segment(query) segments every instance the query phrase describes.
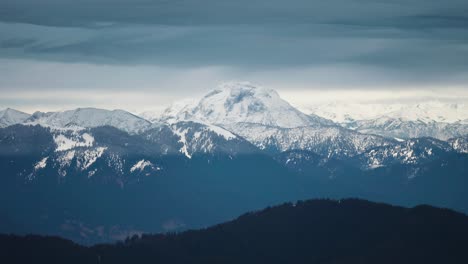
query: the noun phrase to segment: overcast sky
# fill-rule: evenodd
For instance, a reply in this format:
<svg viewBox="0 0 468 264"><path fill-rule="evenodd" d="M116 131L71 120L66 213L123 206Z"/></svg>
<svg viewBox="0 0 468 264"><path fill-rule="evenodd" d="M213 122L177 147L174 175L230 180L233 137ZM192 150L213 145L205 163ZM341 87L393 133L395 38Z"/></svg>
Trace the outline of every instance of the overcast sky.
<svg viewBox="0 0 468 264"><path fill-rule="evenodd" d="M0 107L12 107L27 111L64 109L82 106L126 109L136 111L157 108L173 100L201 94L225 81L248 81L276 89L290 101L317 101L321 95L343 97L360 93L355 97L372 100L375 96L402 95L462 97L468 95L468 0L391 0L381 1L359 0L291 0L287 1L271 0L89 0L0 0Z"/></svg>

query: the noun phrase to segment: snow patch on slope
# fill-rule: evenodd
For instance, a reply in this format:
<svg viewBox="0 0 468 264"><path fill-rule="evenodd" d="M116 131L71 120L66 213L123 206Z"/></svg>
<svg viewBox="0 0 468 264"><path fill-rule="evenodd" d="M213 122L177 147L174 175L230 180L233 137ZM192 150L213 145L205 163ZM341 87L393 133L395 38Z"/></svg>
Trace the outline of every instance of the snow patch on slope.
<svg viewBox="0 0 468 264"><path fill-rule="evenodd" d="M67 151L61 152L57 159L57 160L59 164L59 173L62 177L66 176L67 173L66 170L71 164L75 156L75 150L70 150L72 151Z"/></svg>
<svg viewBox="0 0 468 264"><path fill-rule="evenodd" d="M219 136L223 137L226 141L227 140L235 139L236 137L234 134L227 130L218 126L216 126L208 124L202 124L206 126L205 129L213 132Z"/></svg>
<svg viewBox="0 0 468 264"><path fill-rule="evenodd" d="M34 165L34 170L36 171L40 169L44 169L46 167L47 163L48 157L45 157Z"/></svg>
<svg viewBox="0 0 468 264"><path fill-rule="evenodd" d="M393 164L399 164L414 165L433 160L438 157L441 153L446 153L453 150L448 143L429 138L422 138L420 139L413 139L398 143L398 144L380 147L371 150L363 154L361 158L364 162L362 169L373 169L386 166Z"/></svg>
<svg viewBox="0 0 468 264"><path fill-rule="evenodd" d="M84 151L83 155L77 160L77 166L81 168L81 170L85 170L89 168L90 166L96 162L96 160L102 156L107 148L108 147L97 147L99 148Z"/></svg>
<svg viewBox="0 0 468 264"><path fill-rule="evenodd" d="M312 151L327 158L336 157L350 157L375 147L393 144L393 141L378 136L361 134L337 126L323 127L309 127L287 128L270 127L261 125L251 124L235 124L227 128L243 137L262 150L282 151L295 150L305 150Z"/></svg>
<svg viewBox="0 0 468 264"><path fill-rule="evenodd" d="M184 154L187 158L191 159L192 157L188 150L188 144L186 136L189 128L183 129L178 128L173 130L176 135L179 136L180 140L178 142L182 144L182 146L179 151Z"/></svg>
<svg viewBox="0 0 468 264"><path fill-rule="evenodd" d="M68 137L62 134L56 135L54 135L53 139L57 146L56 151L55 149L56 152L69 150L74 148L77 147L92 147L95 141L93 136L87 133L84 133L80 135L74 133L68 136Z"/></svg>
<svg viewBox="0 0 468 264"><path fill-rule="evenodd" d="M138 161L137 163L130 168L130 172L132 172L132 173L138 170L138 171L142 172L146 167L154 168L154 165L149 161L143 159L143 160ZM160 170L160 168L158 167L156 167L156 170Z"/></svg>
<svg viewBox="0 0 468 264"><path fill-rule="evenodd" d="M468 153L468 136L464 137L462 137L458 138L450 139L449 142L451 145L453 149L460 153Z"/></svg>

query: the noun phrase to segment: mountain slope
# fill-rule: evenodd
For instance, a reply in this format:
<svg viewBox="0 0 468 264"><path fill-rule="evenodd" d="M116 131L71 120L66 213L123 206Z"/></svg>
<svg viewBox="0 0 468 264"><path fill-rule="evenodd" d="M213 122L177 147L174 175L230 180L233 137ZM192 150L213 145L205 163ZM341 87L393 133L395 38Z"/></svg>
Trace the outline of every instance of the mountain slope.
<svg viewBox="0 0 468 264"><path fill-rule="evenodd" d="M163 154L158 144L150 144L140 136L128 134L113 127L108 126L78 130L55 130L37 125L33 126L15 125L0 130L0 165L6 176L4 180L16 178L19 182L34 184L42 178L46 176L54 178L56 182L63 182L82 177L86 179L113 184L124 185L140 176L160 174L161 169L158 160ZM141 167L137 170L130 169L141 161L147 164L146 168Z"/></svg>
<svg viewBox="0 0 468 264"><path fill-rule="evenodd" d="M448 101L429 99L423 99L413 102L411 101L407 102L403 101L395 102L360 102L353 103L341 102L333 102L304 106L303 108L306 113L313 113L319 116L332 120L337 123L347 123L355 121L370 120L385 116L396 119L403 118L409 121L435 122L450 123L462 122L468 118L468 103L464 99Z"/></svg>
<svg viewBox="0 0 468 264"><path fill-rule="evenodd" d="M9 108L0 111L0 128L6 127L11 125L18 124L24 122L28 117L29 119L30 115L26 113L16 110Z"/></svg>
<svg viewBox="0 0 468 264"><path fill-rule="evenodd" d="M459 121L454 123L448 123L432 121L415 120L415 121L400 117L396 118L384 116L375 119L355 121L344 124L344 126L366 134L374 134L392 138L396 138L405 139L423 137L433 137L442 140L446 140L451 138L463 136L468 134L468 125Z"/></svg>
<svg viewBox="0 0 468 264"><path fill-rule="evenodd" d="M431 138L415 138L393 145L377 147L353 158L358 160L359 158L362 168L367 169L388 166L394 164L420 164L441 158L443 156L454 152L453 148L451 147L449 143Z"/></svg>
<svg viewBox="0 0 468 264"><path fill-rule="evenodd" d="M227 129L233 131L248 140L261 149L273 152L279 152L291 150L309 150L325 157L350 157L361 153L377 146L391 145L395 141L377 136L358 133L338 126L311 126L292 128L271 127L262 125L246 123L237 123L225 126Z"/></svg>
<svg viewBox="0 0 468 264"><path fill-rule="evenodd" d="M135 134L149 129L152 125L149 121L122 110L108 110L92 108L79 108L77 109L60 112L49 112L45 113L41 112L36 112L29 118L24 123L33 125L37 124L53 128L72 128L76 127L87 128L92 128L102 126L112 126L128 133Z"/></svg>
<svg viewBox="0 0 468 264"><path fill-rule="evenodd" d="M228 83L210 92L197 102L183 106L179 105L175 108L168 108L161 117L161 121L172 122L183 120L201 120L206 123L218 125L231 132L244 138L262 150L276 153L289 150L300 149L314 151L321 155L328 157L347 157L355 155L373 147L391 144L392 140L385 139L378 136L361 134L341 127L326 119L313 115L307 115L301 112L279 97L276 91L246 83Z"/></svg>
<svg viewBox="0 0 468 264"><path fill-rule="evenodd" d="M196 231L189 231L178 234L135 236L117 244L83 247L58 238L31 236L21 237L0 235L0 250L3 259L10 263L28 263L32 261L42 263L129 263L320 263L328 264L371 263L467 263L466 246L468 242L468 216L451 211L422 205L412 208L404 208L352 199L335 201L327 200L314 200L280 205L256 212L245 214L233 221Z"/></svg>
<svg viewBox="0 0 468 264"><path fill-rule="evenodd" d="M468 117L468 103L462 100L457 101L427 100L423 100L418 102L402 102L396 103L388 102L374 103L376 102L360 103L354 103L338 102L313 105L304 107L306 113L312 113L322 117L327 118L345 127L364 133L380 135L385 137L407 139L421 137L433 137L442 140L446 140L450 138L463 136L468 133L468 124L466 121Z"/></svg>
<svg viewBox="0 0 468 264"><path fill-rule="evenodd" d="M304 150L267 155L237 135L203 124L187 122L178 122L153 128L142 134L132 135L110 126L76 130L57 130L39 126L14 125L0 130L0 200L9 202L0 203L0 214L7 216L0 224L0 232L56 234L85 243L116 240L127 234L201 227L229 219L239 213L280 202L301 199L305 197L359 197L407 205L423 202L468 211L466 200L468 193L465 187L468 181L466 164L468 155L452 152L449 144L428 138L414 144L402 142L400 151L413 151L415 158L406 163L402 157L379 159L386 156L376 155L383 167L361 171L359 165L368 164L365 156L361 159L328 157ZM378 153L393 150L394 145L375 149ZM186 147L190 158L180 151ZM173 130L183 135L179 136Z"/></svg>
<svg viewBox="0 0 468 264"><path fill-rule="evenodd" d="M193 154L219 154L230 155L247 154L259 152L257 148L244 139L220 127L212 125L188 121L181 121L171 124L170 126L173 132L180 138L178 142L182 144L180 151L189 158L191 158Z"/></svg>
<svg viewBox="0 0 468 264"><path fill-rule="evenodd" d="M85 243L116 240L123 235L141 231L152 232L207 225L228 219L244 211L261 207L299 195L297 181L278 163L244 140L217 128L193 124L179 123L171 127L163 126L157 131L148 130L146 134L132 135L113 127L108 126L77 130L57 130L39 126L14 125L0 130L0 200L9 202L0 203L0 214L5 216L0 223L0 232L58 234ZM172 129L178 129L186 140L183 145ZM190 159L179 151L185 146L190 153Z"/></svg>
<svg viewBox="0 0 468 264"><path fill-rule="evenodd" d="M450 145L451 145L453 149L460 153L468 153L468 135L465 135L467 136L457 138L453 138L449 140L448 141Z"/></svg>

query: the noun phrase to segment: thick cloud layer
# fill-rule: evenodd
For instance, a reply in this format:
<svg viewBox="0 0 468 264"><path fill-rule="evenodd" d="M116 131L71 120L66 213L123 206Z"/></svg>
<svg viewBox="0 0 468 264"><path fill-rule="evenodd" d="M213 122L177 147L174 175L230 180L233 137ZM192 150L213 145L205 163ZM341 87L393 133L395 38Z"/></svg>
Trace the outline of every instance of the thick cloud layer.
<svg viewBox="0 0 468 264"><path fill-rule="evenodd" d="M362 0L331 0L327 1L307 0L293 0L289 1L275 0L240 0L236 1L226 0L89 0L77 1L73 0L4 0L1 4L1 16L3 21L57 26L74 26L91 25L102 22L167 25L271 24L287 24L334 23L367 26L411 27L419 28L436 27L467 27L467 13L468 4L463 0L449 0L445 1L431 0L392 0L384 1Z"/></svg>
<svg viewBox="0 0 468 264"><path fill-rule="evenodd" d="M19 90L56 89L75 91L79 89L109 91L134 89L146 92L150 86L157 92L175 95L170 83L178 80L179 75L188 78L175 93L185 93L197 91L220 80L242 79L264 84L281 83L285 89L404 89L411 87L437 86L441 89L448 87L460 87L466 89L468 82L468 0L395 0L391 1L345 0L318 1L312 0L243 0L237 1L215 0L81 0L0 0L0 66L6 74L0 81L0 91L10 95ZM66 79L43 70L57 64ZM125 73L129 69L144 69L142 74ZM198 78L193 72L204 72L205 76Z"/></svg>

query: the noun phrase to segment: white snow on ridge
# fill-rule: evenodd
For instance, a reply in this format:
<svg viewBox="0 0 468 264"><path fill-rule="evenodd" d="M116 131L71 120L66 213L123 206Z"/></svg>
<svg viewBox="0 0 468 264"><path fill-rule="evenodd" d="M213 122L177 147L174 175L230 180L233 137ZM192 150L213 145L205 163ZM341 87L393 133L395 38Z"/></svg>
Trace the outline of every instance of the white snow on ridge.
<svg viewBox="0 0 468 264"><path fill-rule="evenodd" d="M424 99L419 101L391 102L353 103L339 102L318 104L305 107L306 112L315 114L332 120L340 124L344 127L366 134L375 134L391 138L398 138L405 139L424 137L433 137L445 141L451 138L463 136L468 133L468 101L465 99L456 100L454 99L447 101L431 99Z"/></svg>
<svg viewBox="0 0 468 264"><path fill-rule="evenodd" d="M46 167L47 163L48 157L46 157L44 158L35 164L34 169L36 171L40 169L42 169Z"/></svg>
<svg viewBox="0 0 468 264"><path fill-rule="evenodd" d="M135 165L131 167L130 172L132 172L132 173L137 170L141 172L142 171L147 167L149 167L154 168L153 164L149 161L143 159L143 160L138 161ZM161 168L157 167L156 169L158 170Z"/></svg>
<svg viewBox="0 0 468 264"><path fill-rule="evenodd" d="M454 150L455 150L460 153L468 153L468 137L463 137L465 138L457 138L449 140L449 142Z"/></svg>
<svg viewBox="0 0 468 264"><path fill-rule="evenodd" d="M94 137L91 135L87 133L83 133L81 137L84 139L84 144L87 146L92 146L94 142Z"/></svg>
<svg viewBox="0 0 468 264"><path fill-rule="evenodd" d="M243 124L236 124L229 128L239 135L243 137L261 149L274 147L281 151L294 150L299 149L304 150L308 150L323 154L327 151L327 157L337 156L352 156L363 152L373 147L387 145L391 143L389 140L376 136L357 133L338 127L310 127L288 128L274 128L266 126L245 123Z"/></svg>
<svg viewBox="0 0 468 264"><path fill-rule="evenodd" d="M72 165L72 161L75 160L76 164L75 163L76 168L82 171L86 171L100 158L101 158L107 149L107 147L96 147L94 148L86 149L82 149L62 151L58 153L57 161L58 163L59 174L63 177L67 175L67 171ZM96 173L97 169L94 169L88 172L88 177L92 176Z"/></svg>
<svg viewBox="0 0 468 264"><path fill-rule="evenodd" d="M80 136L81 135L72 135L75 137L68 137L62 134L56 135L54 135L53 139L57 146L56 151L55 149L56 152L69 150L76 147L92 147L94 143L94 137L87 133L85 133Z"/></svg>
<svg viewBox="0 0 468 264"><path fill-rule="evenodd" d="M342 125L346 127L351 127L355 130L367 134L375 134L383 136L404 139L426 137L431 137L443 140L447 140L451 138L463 136L468 134L468 125L465 125L458 122L453 123L435 122L437 121L426 122L421 120L413 121L402 118L394 118L383 116L378 119L357 121Z"/></svg>
<svg viewBox="0 0 468 264"><path fill-rule="evenodd" d="M162 109L153 111L144 111L138 115L152 122L162 121L169 124L172 124L179 121L177 115L182 115L189 112L197 103L199 99L193 98L185 98L187 99L182 99L172 103ZM188 113L182 120L186 120L190 119ZM191 120L194 121L201 121L199 120Z"/></svg>
<svg viewBox="0 0 468 264"><path fill-rule="evenodd" d="M29 116L31 115L20 111L9 108L0 111L0 128L7 127L11 125L23 123L27 118L31 117Z"/></svg>
<svg viewBox="0 0 468 264"><path fill-rule="evenodd" d="M97 147L96 149L88 150L84 151L82 158L81 156L77 161L77 166L81 168L81 170L85 170L89 168L90 166L96 162L96 160L102 156L107 148L108 147Z"/></svg>
<svg viewBox="0 0 468 264"><path fill-rule="evenodd" d="M204 125L204 129L202 130L205 130L213 132L219 136L223 137L225 140L229 140L237 138L238 137L231 132L221 127L213 125L203 122L198 122L203 125Z"/></svg>
<svg viewBox="0 0 468 264"><path fill-rule="evenodd" d="M387 146L373 149L363 155L366 164L361 169L373 169L395 163L400 164L417 164L433 159L437 152L444 152L451 151L451 148L449 144L435 140L427 139L411 139L392 146Z"/></svg>
<svg viewBox="0 0 468 264"><path fill-rule="evenodd" d="M435 122L443 122L448 123L463 122L468 119L468 101L457 101L449 102L431 99L428 100L392 103L386 102L358 103L336 102L331 102L320 104L315 104L301 107L305 113L312 113L331 120L338 123L346 123L354 121L376 119L385 116L391 118L412 121Z"/></svg>
<svg viewBox="0 0 468 264"><path fill-rule="evenodd" d="M111 126L132 134L140 132L152 127L152 123L142 118L122 110L108 110L92 108L79 108L74 110L69 110L61 112L49 112L47 113L37 112L25 121L25 124L33 125L37 124L43 126L55 129L75 129L80 127L85 128L91 128L103 126Z"/></svg>
<svg viewBox="0 0 468 264"><path fill-rule="evenodd" d="M227 140L233 139L237 137L232 133L227 130L220 127L211 125L207 125L207 128L214 132L220 136L224 137Z"/></svg>

